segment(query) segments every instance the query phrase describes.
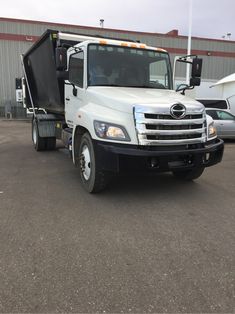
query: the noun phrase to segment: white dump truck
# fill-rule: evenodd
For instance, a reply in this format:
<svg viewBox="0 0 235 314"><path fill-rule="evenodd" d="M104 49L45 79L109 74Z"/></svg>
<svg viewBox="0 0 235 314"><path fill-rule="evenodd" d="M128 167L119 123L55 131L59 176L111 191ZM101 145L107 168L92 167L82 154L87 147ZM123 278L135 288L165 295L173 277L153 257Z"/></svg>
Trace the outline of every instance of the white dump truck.
<svg viewBox="0 0 235 314"><path fill-rule="evenodd" d="M173 88L173 75L169 56L166 50L148 46L138 42L97 37L48 30L21 58L25 77L27 106L33 110L32 129L32 138L34 146L37 151L56 149L56 139L61 139L66 147L70 150L73 162L78 168L82 184L89 193L101 191L106 186L109 177L113 174L142 171L146 173L172 172L178 179L193 180L199 177L206 167L214 165L221 161L223 154L223 141L217 138L216 131L212 119L206 115L204 105L184 95L184 91L200 84L202 60L196 57L183 56L176 61L189 63L192 69L190 84L179 86L177 92Z"/></svg>

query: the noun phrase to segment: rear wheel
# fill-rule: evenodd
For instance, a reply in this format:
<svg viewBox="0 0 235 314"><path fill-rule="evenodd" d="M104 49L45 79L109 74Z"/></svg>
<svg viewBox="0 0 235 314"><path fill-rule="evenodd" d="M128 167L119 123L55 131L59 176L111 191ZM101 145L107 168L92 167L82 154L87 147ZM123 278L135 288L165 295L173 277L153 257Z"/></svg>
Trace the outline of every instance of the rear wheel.
<svg viewBox="0 0 235 314"><path fill-rule="evenodd" d="M50 150L54 150L56 147L56 137L40 137L38 127L38 123L36 119L33 119L32 124L32 138L33 144L36 150L37 151Z"/></svg>
<svg viewBox="0 0 235 314"><path fill-rule="evenodd" d="M97 162L97 158L96 158L93 145L92 140L89 134L85 132L82 136L79 148L79 168L81 180L84 187L89 193L95 193L99 192L105 188L107 181L107 177L105 173L100 167Z"/></svg>
<svg viewBox="0 0 235 314"><path fill-rule="evenodd" d="M46 149L46 138L44 138L40 137L38 129L38 124L36 119L33 119L32 124L32 138L33 144L36 150L37 151L41 151Z"/></svg>
<svg viewBox="0 0 235 314"><path fill-rule="evenodd" d="M198 168L186 170L173 171L173 175L177 178L183 180L191 181L196 179L200 177L202 174L205 168L203 167L198 167Z"/></svg>

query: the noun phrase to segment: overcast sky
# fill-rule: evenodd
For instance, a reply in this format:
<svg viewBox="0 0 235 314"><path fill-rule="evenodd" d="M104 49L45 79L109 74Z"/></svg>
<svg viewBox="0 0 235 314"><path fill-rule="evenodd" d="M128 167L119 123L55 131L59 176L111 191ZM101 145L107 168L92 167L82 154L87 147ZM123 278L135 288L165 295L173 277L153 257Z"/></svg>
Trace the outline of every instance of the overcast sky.
<svg viewBox="0 0 235 314"><path fill-rule="evenodd" d="M104 18L104 27L110 28L149 32L165 33L173 29L178 29L180 35L187 35L189 22L189 8L190 0L89 0L41 0L37 1L29 0L0 0L0 16L4 17L54 22L99 27L99 19ZM192 33L193 36L222 39L222 35L227 39L235 40L235 0L192 0L193 4ZM228 32L233 34L227 37Z"/></svg>

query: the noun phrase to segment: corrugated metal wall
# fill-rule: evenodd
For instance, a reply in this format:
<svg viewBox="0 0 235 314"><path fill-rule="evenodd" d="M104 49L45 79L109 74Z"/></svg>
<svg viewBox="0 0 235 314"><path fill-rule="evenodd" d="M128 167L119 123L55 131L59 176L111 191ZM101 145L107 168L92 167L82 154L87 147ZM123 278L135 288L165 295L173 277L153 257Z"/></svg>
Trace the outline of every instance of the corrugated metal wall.
<svg viewBox="0 0 235 314"><path fill-rule="evenodd" d="M27 42L19 42L7 41L3 40L5 41L0 41L0 53L1 57L0 68L0 105L15 105L15 78L22 77L22 69L20 59L20 55L29 49L32 44Z"/></svg>
<svg viewBox="0 0 235 314"><path fill-rule="evenodd" d="M122 31L108 30L97 28L89 28L40 23L32 22L32 23L20 21L12 21L0 19L0 33L39 36L47 29L54 29L74 32L86 34L94 34L108 36L118 38L138 40L147 44L153 46L175 49L187 49L187 38L179 37L171 37L166 35L128 32ZM15 77L22 77L22 72L20 60L20 55L26 51L33 44L28 37L29 41L18 41L0 40L0 54L1 58L0 67L0 106L15 105ZM192 39L192 49L199 50L207 51L212 53L212 56L203 55L203 71L202 78L206 80L217 80L225 76L235 72L235 58L229 57L213 56L213 52L235 52L235 42L223 41L217 41L201 39ZM181 69L179 76L185 77L185 72ZM172 61L176 53L171 53Z"/></svg>

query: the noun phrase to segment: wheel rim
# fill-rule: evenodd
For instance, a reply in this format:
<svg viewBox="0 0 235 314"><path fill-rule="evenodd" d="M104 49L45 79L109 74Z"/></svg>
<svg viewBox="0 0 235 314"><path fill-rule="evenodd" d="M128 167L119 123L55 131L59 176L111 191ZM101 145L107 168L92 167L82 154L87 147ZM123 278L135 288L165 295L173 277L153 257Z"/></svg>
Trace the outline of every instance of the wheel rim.
<svg viewBox="0 0 235 314"><path fill-rule="evenodd" d="M89 149L87 145L84 145L82 148L82 150L80 158L80 165L82 174L85 180L89 180L91 173L91 162L90 153Z"/></svg>
<svg viewBox="0 0 235 314"><path fill-rule="evenodd" d="M33 142L35 146L37 142L37 136L36 127L34 123L33 128Z"/></svg>

